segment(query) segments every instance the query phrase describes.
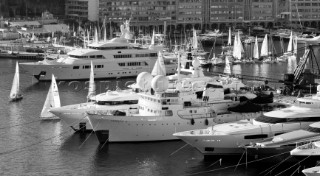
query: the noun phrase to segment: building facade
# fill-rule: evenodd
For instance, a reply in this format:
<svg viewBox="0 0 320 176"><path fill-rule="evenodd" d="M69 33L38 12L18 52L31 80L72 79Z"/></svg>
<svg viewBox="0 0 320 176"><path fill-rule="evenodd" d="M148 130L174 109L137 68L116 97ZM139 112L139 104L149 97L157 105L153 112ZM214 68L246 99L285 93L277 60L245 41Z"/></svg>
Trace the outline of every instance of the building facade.
<svg viewBox="0 0 320 176"><path fill-rule="evenodd" d="M2 16L5 18L18 18L22 19L27 17L29 18L40 17L41 15L44 11L48 11L54 15L56 17L63 18L65 14L65 7L64 9L65 4L65 0L13 0L0 0L0 16Z"/></svg>
<svg viewBox="0 0 320 176"><path fill-rule="evenodd" d="M98 21L99 7L99 0L66 0L65 10L66 14L66 17L70 19L73 19L79 22L88 20L94 22L94 21Z"/></svg>
<svg viewBox="0 0 320 176"><path fill-rule="evenodd" d="M258 25L269 28L275 26L298 23L305 26L318 27L320 19L320 1L302 0L99 0L99 17L102 22L103 18L119 27L125 20L131 19L131 26L138 29L145 28L151 29L155 27L163 30L165 24L165 26L176 31L187 30L194 28L199 29L226 29L230 26L237 27L254 26Z"/></svg>
<svg viewBox="0 0 320 176"><path fill-rule="evenodd" d="M289 5L289 9L291 16L289 17L289 21L297 26L301 26L310 27L316 28L320 26L320 1L318 0L290 0Z"/></svg>

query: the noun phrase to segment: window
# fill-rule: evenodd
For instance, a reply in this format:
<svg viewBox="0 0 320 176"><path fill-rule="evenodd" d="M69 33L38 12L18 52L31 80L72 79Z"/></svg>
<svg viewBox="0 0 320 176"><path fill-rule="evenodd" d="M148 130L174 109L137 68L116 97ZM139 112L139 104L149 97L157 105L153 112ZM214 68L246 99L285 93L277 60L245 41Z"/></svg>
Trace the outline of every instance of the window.
<svg viewBox="0 0 320 176"><path fill-rule="evenodd" d="M73 69L79 69L81 67L77 66L73 66Z"/></svg>
<svg viewBox="0 0 320 176"><path fill-rule="evenodd" d="M262 138L266 138L269 136L266 134L258 134L256 135L250 135L244 136L244 139L257 139Z"/></svg>

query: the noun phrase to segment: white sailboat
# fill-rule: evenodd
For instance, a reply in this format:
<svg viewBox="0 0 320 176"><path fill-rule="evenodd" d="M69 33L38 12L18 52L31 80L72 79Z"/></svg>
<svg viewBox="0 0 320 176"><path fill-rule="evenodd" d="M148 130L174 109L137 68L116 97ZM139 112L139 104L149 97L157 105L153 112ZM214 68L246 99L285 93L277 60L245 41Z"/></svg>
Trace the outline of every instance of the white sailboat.
<svg viewBox="0 0 320 176"><path fill-rule="evenodd" d="M242 51L243 50L241 41L240 36L239 30L237 35L235 35L234 45L233 52L233 56L235 59L233 63L241 63Z"/></svg>
<svg viewBox="0 0 320 176"><path fill-rule="evenodd" d="M259 50L257 38L256 36L253 52L253 59L255 60L259 60Z"/></svg>
<svg viewBox="0 0 320 176"><path fill-rule="evenodd" d="M19 87L20 81L19 70L19 66L18 62L16 62L16 66L15 73L13 81L11 90L10 95L9 97L10 101L17 101L22 99L23 97L20 93L20 85Z"/></svg>
<svg viewBox="0 0 320 176"><path fill-rule="evenodd" d="M268 47L268 38L267 34L266 34L262 43L261 47L261 51L260 55L261 57L266 56L264 57L269 56Z"/></svg>
<svg viewBox="0 0 320 176"><path fill-rule="evenodd" d="M225 57L225 64L224 71L222 71L226 74L230 75L231 73L231 69L230 62L228 58L229 57Z"/></svg>
<svg viewBox="0 0 320 176"><path fill-rule="evenodd" d="M91 69L90 73L89 86L88 90L87 101L89 101L91 97L95 96L96 94L96 86L94 81L94 77L93 64L91 60Z"/></svg>
<svg viewBox="0 0 320 176"><path fill-rule="evenodd" d="M153 76L161 75L166 76L166 71L164 63L164 60L161 52L159 50L158 57L157 61L156 61L152 71L151 74Z"/></svg>
<svg viewBox="0 0 320 176"><path fill-rule="evenodd" d="M52 108L60 107L61 106L60 102L60 98L58 90L58 88L54 75L52 75L52 81L47 95L46 100L44 104L43 109L42 109L40 117L43 119L60 119L48 111Z"/></svg>
<svg viewBox="0 0 320 176"><path fill-rule="evenodd" d="M193 35L192 46L194 50L197 50L198 48L198 43L197 34L195 29L193 29Z"/></svg>
<svg viewBox="0 0 320 176"><path fill-rule="evenodd" d="M232 45L231 41L232 43L231 38L231 34L232 36L231 32L231 28L229 26L229 31L228 35L229 33L228 37L228 41L227 45L230 46Z"/></svg>

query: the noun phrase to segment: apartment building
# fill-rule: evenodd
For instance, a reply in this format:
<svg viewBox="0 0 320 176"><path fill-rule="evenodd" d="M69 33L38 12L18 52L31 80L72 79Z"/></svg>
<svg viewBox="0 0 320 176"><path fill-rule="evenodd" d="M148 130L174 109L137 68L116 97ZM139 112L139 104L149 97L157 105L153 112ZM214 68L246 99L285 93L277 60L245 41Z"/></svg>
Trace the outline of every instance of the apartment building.
<svg viewBox="0 0 320 176"><path fill-rule="evenodd" d="M320 25L320 1L318 0L290 0L289 3L289 10L291 15L289 19L293 24L298 24L307 27L319 27Z"/></svg>
<svg viewBox="0 0 320 176"><path fill-rule="evenodd" d="M98 21L98 16L99 10L98 12L99 6L99 0L66 0L65 9L66 17L70 19L73 19L80 22L81 21L87 21L85 20L94 21Z"/></svg>

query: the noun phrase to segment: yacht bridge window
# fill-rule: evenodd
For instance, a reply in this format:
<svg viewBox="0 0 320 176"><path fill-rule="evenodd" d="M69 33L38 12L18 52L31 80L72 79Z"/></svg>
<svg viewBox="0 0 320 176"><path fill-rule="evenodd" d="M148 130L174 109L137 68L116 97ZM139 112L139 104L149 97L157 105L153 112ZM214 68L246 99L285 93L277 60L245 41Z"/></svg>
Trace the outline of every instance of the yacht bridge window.
<svg viewBox="0 0 320 176"><path fill-rule="evenodd" d="M130 54L125 54L121 55L114 55L114 58L132 58L132 55Z"/></svg>
<svg viewBox="0 0 320 176"><path fill-rule="evenodd" d="M90 49L103 50L110 50L125 49L131 49L127 46L123 46L109 47L99 47L89 46Z"/></svg>
<svg viewBox="0 0 320 176"><path fill-rule="evenodd" d="M259 122L268 123L276 124L277 123L287 123L291 122L291 123L308 122L316 122L320 121L320 117L305 117L297 118L299 117L295 118L280 118L270 117L262 115L258 117L255 120Z"/></svg>
<svg viewBox="0 0 320 176"><path fill-rule="evenodd" d="M68 56L70 57L83 59L86 58L98 58L96 59L104 58L104 56L102 55L96 55L84 56L70 55Z"/></svg>

